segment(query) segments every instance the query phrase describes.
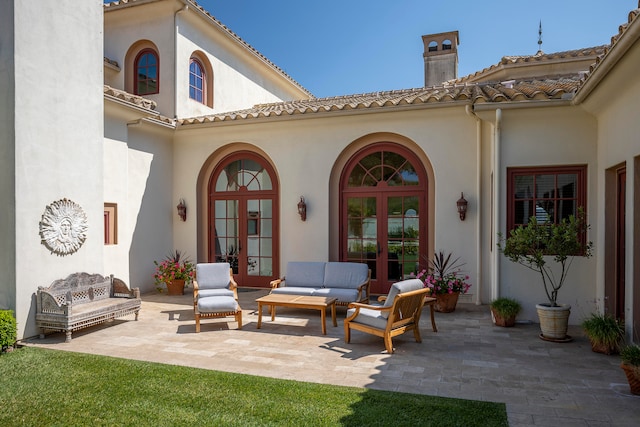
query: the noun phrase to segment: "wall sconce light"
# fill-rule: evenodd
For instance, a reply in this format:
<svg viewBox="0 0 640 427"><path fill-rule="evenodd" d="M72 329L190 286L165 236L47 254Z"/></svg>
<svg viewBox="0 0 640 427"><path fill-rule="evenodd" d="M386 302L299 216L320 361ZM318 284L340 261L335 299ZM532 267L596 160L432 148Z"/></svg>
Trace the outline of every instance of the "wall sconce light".
<svg viewBox="0 0 640 427"><path fill-rule="evenodd" d="M305 200L303 196L301 196L299 201L297 205L298 213L299 214L302 221L306 221L306 205Z"/></svg>
<svg viewBox="0 0 640 427"><path fill-rule="evenodd" d="M177 206L178 215L181 219L182 221L186 221L187 214L187 210L186 205L184 199L180 199L179 203Z"/></svg>
<svg viewBox="0 0 640 427"><path fill-rule="evenodd" d="M459 214L460 220L463 221L465 220L468 205L468 201L464 198L462 191L461 193L461 198L457 200L456 204L457 206L457 210Z"/></svg>

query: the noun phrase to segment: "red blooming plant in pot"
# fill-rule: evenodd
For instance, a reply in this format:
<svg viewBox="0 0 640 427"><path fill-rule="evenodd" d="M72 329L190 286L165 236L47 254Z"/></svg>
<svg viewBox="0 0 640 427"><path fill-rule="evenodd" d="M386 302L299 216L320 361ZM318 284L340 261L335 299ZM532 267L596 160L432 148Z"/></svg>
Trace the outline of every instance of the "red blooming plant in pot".
<svg viewBox="0 0 640 427"><path fill-rule="evenodd" d="M178 250L171 253L161 262L155 261L156 269L154 276L157 289L162 293L164 284L166 286L168 295L182 295L184 292L184 287L190 283L195 277L195 265Z"/></svg>
<svg viewBox="0 0 640 427"><path fill-rule="evenodd" d="M459 295L467 293L471 286L468 282L469 276L461 272L460 268L463 264L459 262L459 258L452 259L452 253L446 254L442 250L434 255L433 259L429 260L429 267L419 272L416 277L424 282L424 285L431 290L431 296L436 297L435 310L441 312L451 312L455 310Z"/></svg>

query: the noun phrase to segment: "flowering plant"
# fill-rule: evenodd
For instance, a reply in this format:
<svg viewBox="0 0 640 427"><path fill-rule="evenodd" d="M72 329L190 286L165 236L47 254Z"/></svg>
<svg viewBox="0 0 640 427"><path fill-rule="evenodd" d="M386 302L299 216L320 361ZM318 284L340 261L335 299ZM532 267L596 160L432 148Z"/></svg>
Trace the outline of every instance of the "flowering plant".
<svg viewBox="0 0 640 427"><path fill-rule="evenodd" d="M184 280L188 283L195 278L195 265L189 260L178 250L177 250L169 255L161 262L155 261L156 270L153 276L157 285L175 280Z"/></svg>
<svg viewBox="0 0 640 427"><path fill-rule="evenodd" d="M468 282L469 276L462 274L459 268L462 265L458 263L459 257L451 262L451 254L446 255L441 251L434 256L433 260L429 260L429 265L428 269L424 269L415 276L424 282L424 286L430 289L432 295L437 294L450 294L458 292L462 294L466 294L471 286Z"/></svg>

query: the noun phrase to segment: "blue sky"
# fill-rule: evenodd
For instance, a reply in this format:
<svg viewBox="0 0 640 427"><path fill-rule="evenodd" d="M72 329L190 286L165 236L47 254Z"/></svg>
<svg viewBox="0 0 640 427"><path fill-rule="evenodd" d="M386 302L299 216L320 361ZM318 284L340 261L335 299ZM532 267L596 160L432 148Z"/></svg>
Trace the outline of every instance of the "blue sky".
<svg viewBox="0 0 640 427"><path fill-rule="evenodd" d="M315 0L199 0L199 4L316 96L320 97L419 87L424 85L424 75L422 34L459 30L459 77L498 63L503 56L535 54L538 49L538 23L542 21L542 51L549 53L608 44L620 25L627 22L629 11L638 7L638 0L540 0L534 1L508 0Z"/></svg>

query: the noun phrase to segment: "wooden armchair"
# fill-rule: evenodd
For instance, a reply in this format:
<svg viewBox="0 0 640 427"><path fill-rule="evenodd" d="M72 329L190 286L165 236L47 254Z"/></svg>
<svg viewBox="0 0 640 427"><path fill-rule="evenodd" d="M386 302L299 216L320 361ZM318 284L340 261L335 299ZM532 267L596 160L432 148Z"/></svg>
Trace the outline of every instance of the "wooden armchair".
<svg viewBox="0 0 640 427"><path fill-rule="evenodd" d="M436 299L427 296L430 292L419 279L410 279L393 284L389 294L382 305L373 305L358 303L351 303L347 312L347 316L344 322L345 334L345 342L350 343L350 330L353 329L378 336L383 338L386 349L389 354L393 353L392 337L402 334L408 331L413 331L416 342L422 342L419 327L419 322L422 310L426 302L431 304ZM432 313L432 324L434 331L437 331Z"/></svg>
<svg viewBox="0 0 640 427"><path fill-rule="evenodd" d="M196 278L193 282L194 288L194 312L196 327L196 332L200 332L200 318L216 318L234 316L238 325L238 329L242 329L242 310L238 303L237 288L238 286L233 277L233 270L228 263L205 263L196 265Z"/></svg>

